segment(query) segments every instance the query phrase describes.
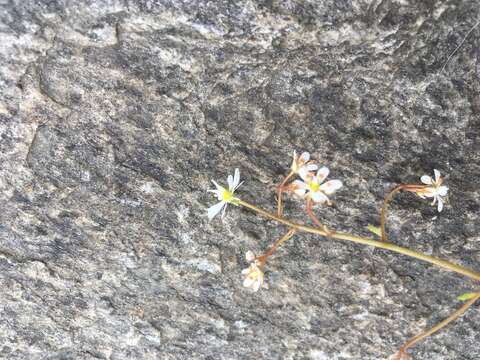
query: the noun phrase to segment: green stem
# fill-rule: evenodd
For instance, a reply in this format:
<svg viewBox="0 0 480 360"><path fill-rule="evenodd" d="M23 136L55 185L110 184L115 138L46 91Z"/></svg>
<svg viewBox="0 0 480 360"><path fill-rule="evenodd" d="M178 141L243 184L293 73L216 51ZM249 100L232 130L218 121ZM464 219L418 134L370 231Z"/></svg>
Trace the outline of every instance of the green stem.
<svg viewBox="0 0 480 360"><path fill-rule="evenodd" d="M387 240L388 242L387 238L385 226L386 220L386 214L388 206L389 203L395 194L403 189L404 185L400 185L395 188L385 197L381 211L381 231L382 241L386 242Z"/></svg>
<svg viewBox="0 0 480 360"><path fill-rule="evenodd" d="M381 231L382 241L388 241L386 233L386 215L389 203L392 199L395 194L403 190L414 192L417 190L423 189L427 186L425 185L402 184L401 184L396 187L385 197L381 211L381 216L380 214L381 222Z"/></svg>
<svg viewBox="0 0 480 360"><path fill-rule="evenodd" d="M295 233L297 231L295 228L291 228L283 237L278 240L262 255L257 258L260 259L263 264L265 263L267 258L272 255L281 244L292 237Z"/></svg>
<svg viewBox="0 0 480 360"><path fill-rule="evenodd" d="M256 212L265 217L293 228L298 230L323 236L327 236L341 240L344 240L353 242L385 249L428 262L448 270L459 273L475 280L480 281L480 273L471 270L451 262L398 246L388 242L378 241L368 238L352 235L347 233L335 232L332 234L328 234L324 230L296 223L282 217L277 216L254 205L239 199L236 199L238 204Z"/></svg>
<svg viewBox="0 0 480 360"><path fill-rule="evenodd" d="M277 216L282 216L283 214L283 210L282 197L284 189L285 186L288 181L294 174L293 172L290 172L285 178L281 184L278 189L277 197Z"/></svg>
<svg viewBox="0 0 480 360"><path fill-rule="evenodd" d="M476 301L480 299L480 293L479 293L467 302L460 308L453 313L447 318L436 325L430 329L412 338L405 343L399 351L396 359L401 359L402 355L406 355L406 350L414 345L420 341L440 330L451 322L455 320L464 314Z"/></svg>

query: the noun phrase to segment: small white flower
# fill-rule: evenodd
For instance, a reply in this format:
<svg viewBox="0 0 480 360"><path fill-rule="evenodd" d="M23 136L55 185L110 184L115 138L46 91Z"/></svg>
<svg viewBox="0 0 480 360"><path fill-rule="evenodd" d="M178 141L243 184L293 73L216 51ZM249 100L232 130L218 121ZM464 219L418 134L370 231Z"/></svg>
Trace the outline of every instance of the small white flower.
<svg viewBox="0 0 480 360"><path fill-rule="evenodd" d="M246 253L245 257L247 261L248 263L249 261L249 263L254 261L256 257L254 253L252 252L254 251L248 250Z"/></svg>
<svg viewBox="0 0 480 360"><path fill-rule="evenodd" d="M443 209L445 200L443 199L447 194L448 190L447 186L442 185L444 179L440 176L440 172L434 168L435 179L427 175L424 175L420 178L422 183L428 186L415 190L415 192L419 197L424 198L428 198L433 197L432 205L435 205L437 202L437 208L440 213Z"/></svg>
<svg viewBox="0 0 480 360"><path fill-rule="evenodd" d="M291 167L291 171L296 174L302 176L302 174L306 176L309 172L318 170L318 166L310 161L310 155L308 152L304 152L298 157L296 152L294 149L293 156L293 161Z"/></svg>
<svg viewBox="0 0 480 360"><path fill-rule="evenodd" d="M212 181L216 188L207 190L207 191L215 194L220 202L208 208L208 217L211 221L219 212L223 210L222 217L225 215L225 211L228 203L232 203L234 204L239 200L235 197L233 195L235 191L242 183L240 183L240 173L238 168L234 171L234 176L229 175L227 179L228 185L228 189L223 187L218 184L213 180Z"/></svg>
<svg viewBox="0 0 480 360"><path fill-rule="evenodd" d="M292 183L291 188L294 193L299 196L307 199L311 199L314 203L324 204L322 203L332 204L327 196L332 194L343 186L342 182L339 180L331 180L323 184L323 182L329 174L329 170L327 167L323 167L314 175L313 173L301 174L300 175L303 180L296 180Z"/></svg>
<svg viewBox="0 0 480 360"><path fill-rule="evenodd" d="M254 262L250 264L249 268L243 269L242 274L246 276L243 282L243 286L251 289L256 292L262 286L264 279L264 274L262 268L255 263L257 262Z"/></svg>

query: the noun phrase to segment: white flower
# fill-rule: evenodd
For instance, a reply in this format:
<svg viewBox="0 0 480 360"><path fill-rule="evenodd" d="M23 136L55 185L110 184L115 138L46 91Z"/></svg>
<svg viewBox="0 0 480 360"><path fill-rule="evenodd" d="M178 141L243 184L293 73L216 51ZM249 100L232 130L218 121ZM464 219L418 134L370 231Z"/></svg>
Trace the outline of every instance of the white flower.
<svg viewBox="0 0 480 360"><path fill-rule="evenodd" d="M250 264L249 268L243 269L242 274L246 276L243 282L243 286L251 289L256 292L262 286L264 279L264 274L262 268L255 263L257 262L254 262Z"/></svg>
<svg viewBox="0 0 480 360"><path fill-rule="evenodd" d="M246 253L245 257L247 261L248 262L252 262L254 261L256 257L254 253L252 252L254 251L248 250Z"/></svg>
<svg viewBox="0 0 480 360"><path fill-rule="evenodd" d="M298 174L302 177L302 174L306 176L310 171L316 171L318 168L318 166L310 161L310 155L308 152L304 152L298 157L296 152L294 149L293 156L293 161L291 167L291 171L296 174Z"/></svg>
<svg viewBox="0 0 480 360"><path fill-rule="evenodd" d="M437 208L440 213L443 208L445 200L443 199L447 194L448 190L447 186L442 185L444 179L440 176L440 172L434 168L435 179L427 175L424 175L420 178L422 183L429 185L416 190L415 189L415 193L422 198L428 198L433 197L432 205L436 205L434 204L437 203Z"/></svg>
<svg viewBox="0 0 480 360"><path fill-rule="evenodd" d="M327 196L332 194L343 186L342 182L339 180L331 180L322 184L322 183L329 174L329 169L326 167L321 167L315 176L313 173L301 174L300 175L304 181L296 180L292 183L291 188L294 193L299 196L307 199L311 199L314 203L324 204L322 203L332 204Z"/></svg>
<svg viewBox="0 0 480 360"><path fill-rule="evenodd" d="M236 189L241 185L240 180L240 173L238 168L234 171L234 176L229 175L227 179L228 185L228 190L223 187L219 185L213 180L212 181L216 188L215 189L206 190L215 194L220 202L208 208L208 217L211 221L219 212L223 210L222 217L225 215L225 211L228 203L232 203L234 204L239 200L233 196Z"/></svg>

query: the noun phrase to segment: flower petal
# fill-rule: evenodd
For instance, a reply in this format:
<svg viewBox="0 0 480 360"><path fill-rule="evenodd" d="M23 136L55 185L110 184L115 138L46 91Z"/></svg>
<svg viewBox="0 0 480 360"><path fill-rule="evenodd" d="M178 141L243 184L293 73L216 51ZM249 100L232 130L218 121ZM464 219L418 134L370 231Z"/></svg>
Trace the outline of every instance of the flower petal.
<svg viewBox="0 0 480 360"><path fill-rule="evenodd" d="M423 189L422 194L426 197L435 197L436 194L436 190L434 188L430 187Z"/></svg>
<svg viewBox="0 0 480 360"><path fill-rule="evenodd" d="M235 186L232 192L232 193L241 186L244 182L245 181L241 181L237 186Z"/></svg>
<svg viewBox="0 0 480 360"><path fill-rule="evenodd" d="M223 206L223 211L221 216L222 218L222 220L225 216L227 205L227 204L226 202L224 208Z"/></svg>
<svg viewBox="0 0 480 360"><path fill-rule="evenodd" d="M305 196L306 192L306 190L302 189L296 189L295 191L294 189L294 194L298 196L303 198Z"/></svg>
<svg viewBox="0 0 480 360"><path fill-rule="evenodd" d="M298 180L296 180L290 184L290 190L294 192L294 194L295 194L300 197L304 197L307 190L308 185L303 182L304 181Z"/></svg>
<svg viewBox="0 0 480 360"><path fill-rule="evenodd" d="M438 208L437 206L438 212L441 212L443 209L443 203L442 199L438 197L437 200L438 198Z"/></svg>
<svg viewBox="0 0 480 360"><path fill-rule="evenodd" d="M220 202L208 208L208 216L209 220L213 219L222 209L227 204L223 201Z"/></svg>
<svg viewBox="0 0 480 360"><path fill-rule="evenodd" d="M243 282L243 286L248 288L253 286L252 285L254 284L255 280L255 279L252 278L247 275L247 277L245 278ZM249 270L248 268L247 270Z"/></svg>
<svg viewBox="0 0 480 360"><path fill-rule="evenodd" d="M436 169L434 169L435 178L435 182L438 183L440 179L440 172Z"/></svg>
<svg viewBox="0 0 480 360"><path fill-rule="evenodd" d="M324 193L328 195L333 194L336 190L340 189L343 185L341 181L339 180L331 180L321 185L320 188Z"/></svg>
<svg viewBox="0 0 480 360"><path fill-rule="evenodd" d="M303 166L298 170L298 174L303 180L308 182L310 178L314 176L314 174L309 171L307 166Z"/></svg>
<svg viewBox="0 0 480 360"><path fill-rule="evenodd" d="M263 282L263 277L261 281L260 277L259 279L257 279L255 283L251 287L254 292L257 292L262 284Z"/></svg>
<svg viewBox="0 0 480 360"><path fill-rule="evenodd" d="M224 189L225 191L225 188L219 185L216 181L212 179L213 180L211 180L214 185L216 186L217 190L223 191Z"/></svg>
<svg viewBox="0 0 480 360"><path fill-rule="evenodd" d="M318 180L318 183L322 183L328 175L329 173L329 169L326 167L321 167L323 168L319 169L316 175Z"/></svg>
<svg viewBox="0 0 480 360"><path fill-rule="evenodd" d="M228 175L227 181L229 190L232 191L234 187L234 185L233 187L234 179L232 175Z"/></svg>
<svg viewBox="0 0 480 360"><path fill-rule="evenodd" d="M307 152L303 152L300 157L299 160L303 163L304 163L308 162L310 158L310 154Z"/></svg>
<svg viewBox="0 0 480 360"><path fill-rule="evenodd" d="M328 197L324 194L321 192L310 192L312 200L316 203L324 203L329 201Z"/></svg>
<svg viewBox="0 0 480 360"><path fill-rule="evenodd" d="M254 255L253 251L249 250L246 253L245 257L246 257L247 262L251 262L255 260L255 253Z"/></svg>
<svg viewBox="0 0 480 360"><path fill-rule="evenodd" d="M441 196L446 196L448 191L448 187L446 186L440 186L437 190L437 194Z"/></svg>
<svg viewBox="0 0 480 360"><path fill-rule="evenodd" d="M314 176L314 173L312 173L306 170L306 167L303 166L299 169L298 174L304 182L309 182L312 177Z"/></svg>
<svg viewBox="0 0 480 360"><path fill-rule="evenodd" d="M308 171L315 171L319 168L318 167L316 164L310 163L306 165Z"/></svg>
<svg viewBox="0 0 480 360"><path fill-rule="evenodd" d="M431 185L432 183L432 179L431 177L427 175L422 175L420 179L422 183L423 183L427 185Z"/></svg>
<svg viewBox="0 0 480 360"><path fill-rule="evenodd" d="M210 192L215 194L215 196L219 199L217 200L222 200L222 193L224 192L216 189L215 190L211 189L208 189L207 192Z"/></svg>
<svg viewBox="0 0 480 360"><path fill-rule="evenodd" d="M295 189L304 189L304 190L308 189L308 185L304 182L300 180L296 180L292 182L291 186Z"/></svg>
<svg viewBox="0 0 480 360"><path fill-rule="evenodd" d="M239 186L240 180L240 172L238 168L236 168L234 174L233 186L231 190L232 191L233 191Z"/></svg>

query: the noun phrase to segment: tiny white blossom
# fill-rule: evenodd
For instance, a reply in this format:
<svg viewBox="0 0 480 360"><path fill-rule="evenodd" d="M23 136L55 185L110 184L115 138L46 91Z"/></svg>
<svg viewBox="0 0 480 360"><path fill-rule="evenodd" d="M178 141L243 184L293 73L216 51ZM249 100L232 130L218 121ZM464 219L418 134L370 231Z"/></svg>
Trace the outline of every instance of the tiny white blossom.
<svg viewBox="0 0 480 360"><path fill-rule="evenodd" d="M256 257L254 253L252 252L254 251L248 250L246 253L245 257L247 261L248 262L252 262L254 261Z"/></svg>
<svg viewBox="0 0 480 360"><path fill-rule="evenodd" d="M291 190L297 195L304 198L310 199L315 203L324 204L322 203L332 204L327 196L332 194L343 186L342 182L339 180L331 180L324 183L323 182L329 174L329 169L326 167L321 167L316 174L310 173L300 175L303 180L295 180L291 185Z"/></svg>
<svg viewBox="0 0 480 360"><path fill-rule="evenodd" d="M422 183L428 186L417 189L414 191L419 197L424 198L429 198L433 197L432 205L435 205L437 202L437 208L440 213L444 206L445 201L443 197L447 196L448 188L447 186L442 185L444 179L441 176L438 170L434 169L435 179L427 175L423 175L420 179Z"/></svg>
<svg viewBox="0 0 480 360"><path fill-rule="evenodd" d="M215 194L220 202L208 208L208 217L211 221L217 214L223 210L222 217L225 215L225 211L228 203L234 203L239 200L233 196L235 190L243 183L240 183L240 173L238 168L234 171L234 176L229 175L227 179L228 185L228 189L221 186L213 180L212 181L216 188L207 190L207 191Z"/></svg>
<svg viewBox="0 0 480 360"><path fill-rule="evenodd" d="M300 156L296 156L298 155L294 149L293 155L293 159L291 167L291 171L296 174L301 175L299 176L306 175L312 171L316 171L318 168L318 166L310 161L310 154L307 152L303 152Z"/></svg>
<svg viewBox="0 0 480 360"><path fill-rule="evenodd" d="M249 268L243 269L242 274L246 276L243 282L243 286L251 289L256 292L262 286L264 279L264 274L262 268L258 266L256 262L254 262L250 264Z"/></svg>

